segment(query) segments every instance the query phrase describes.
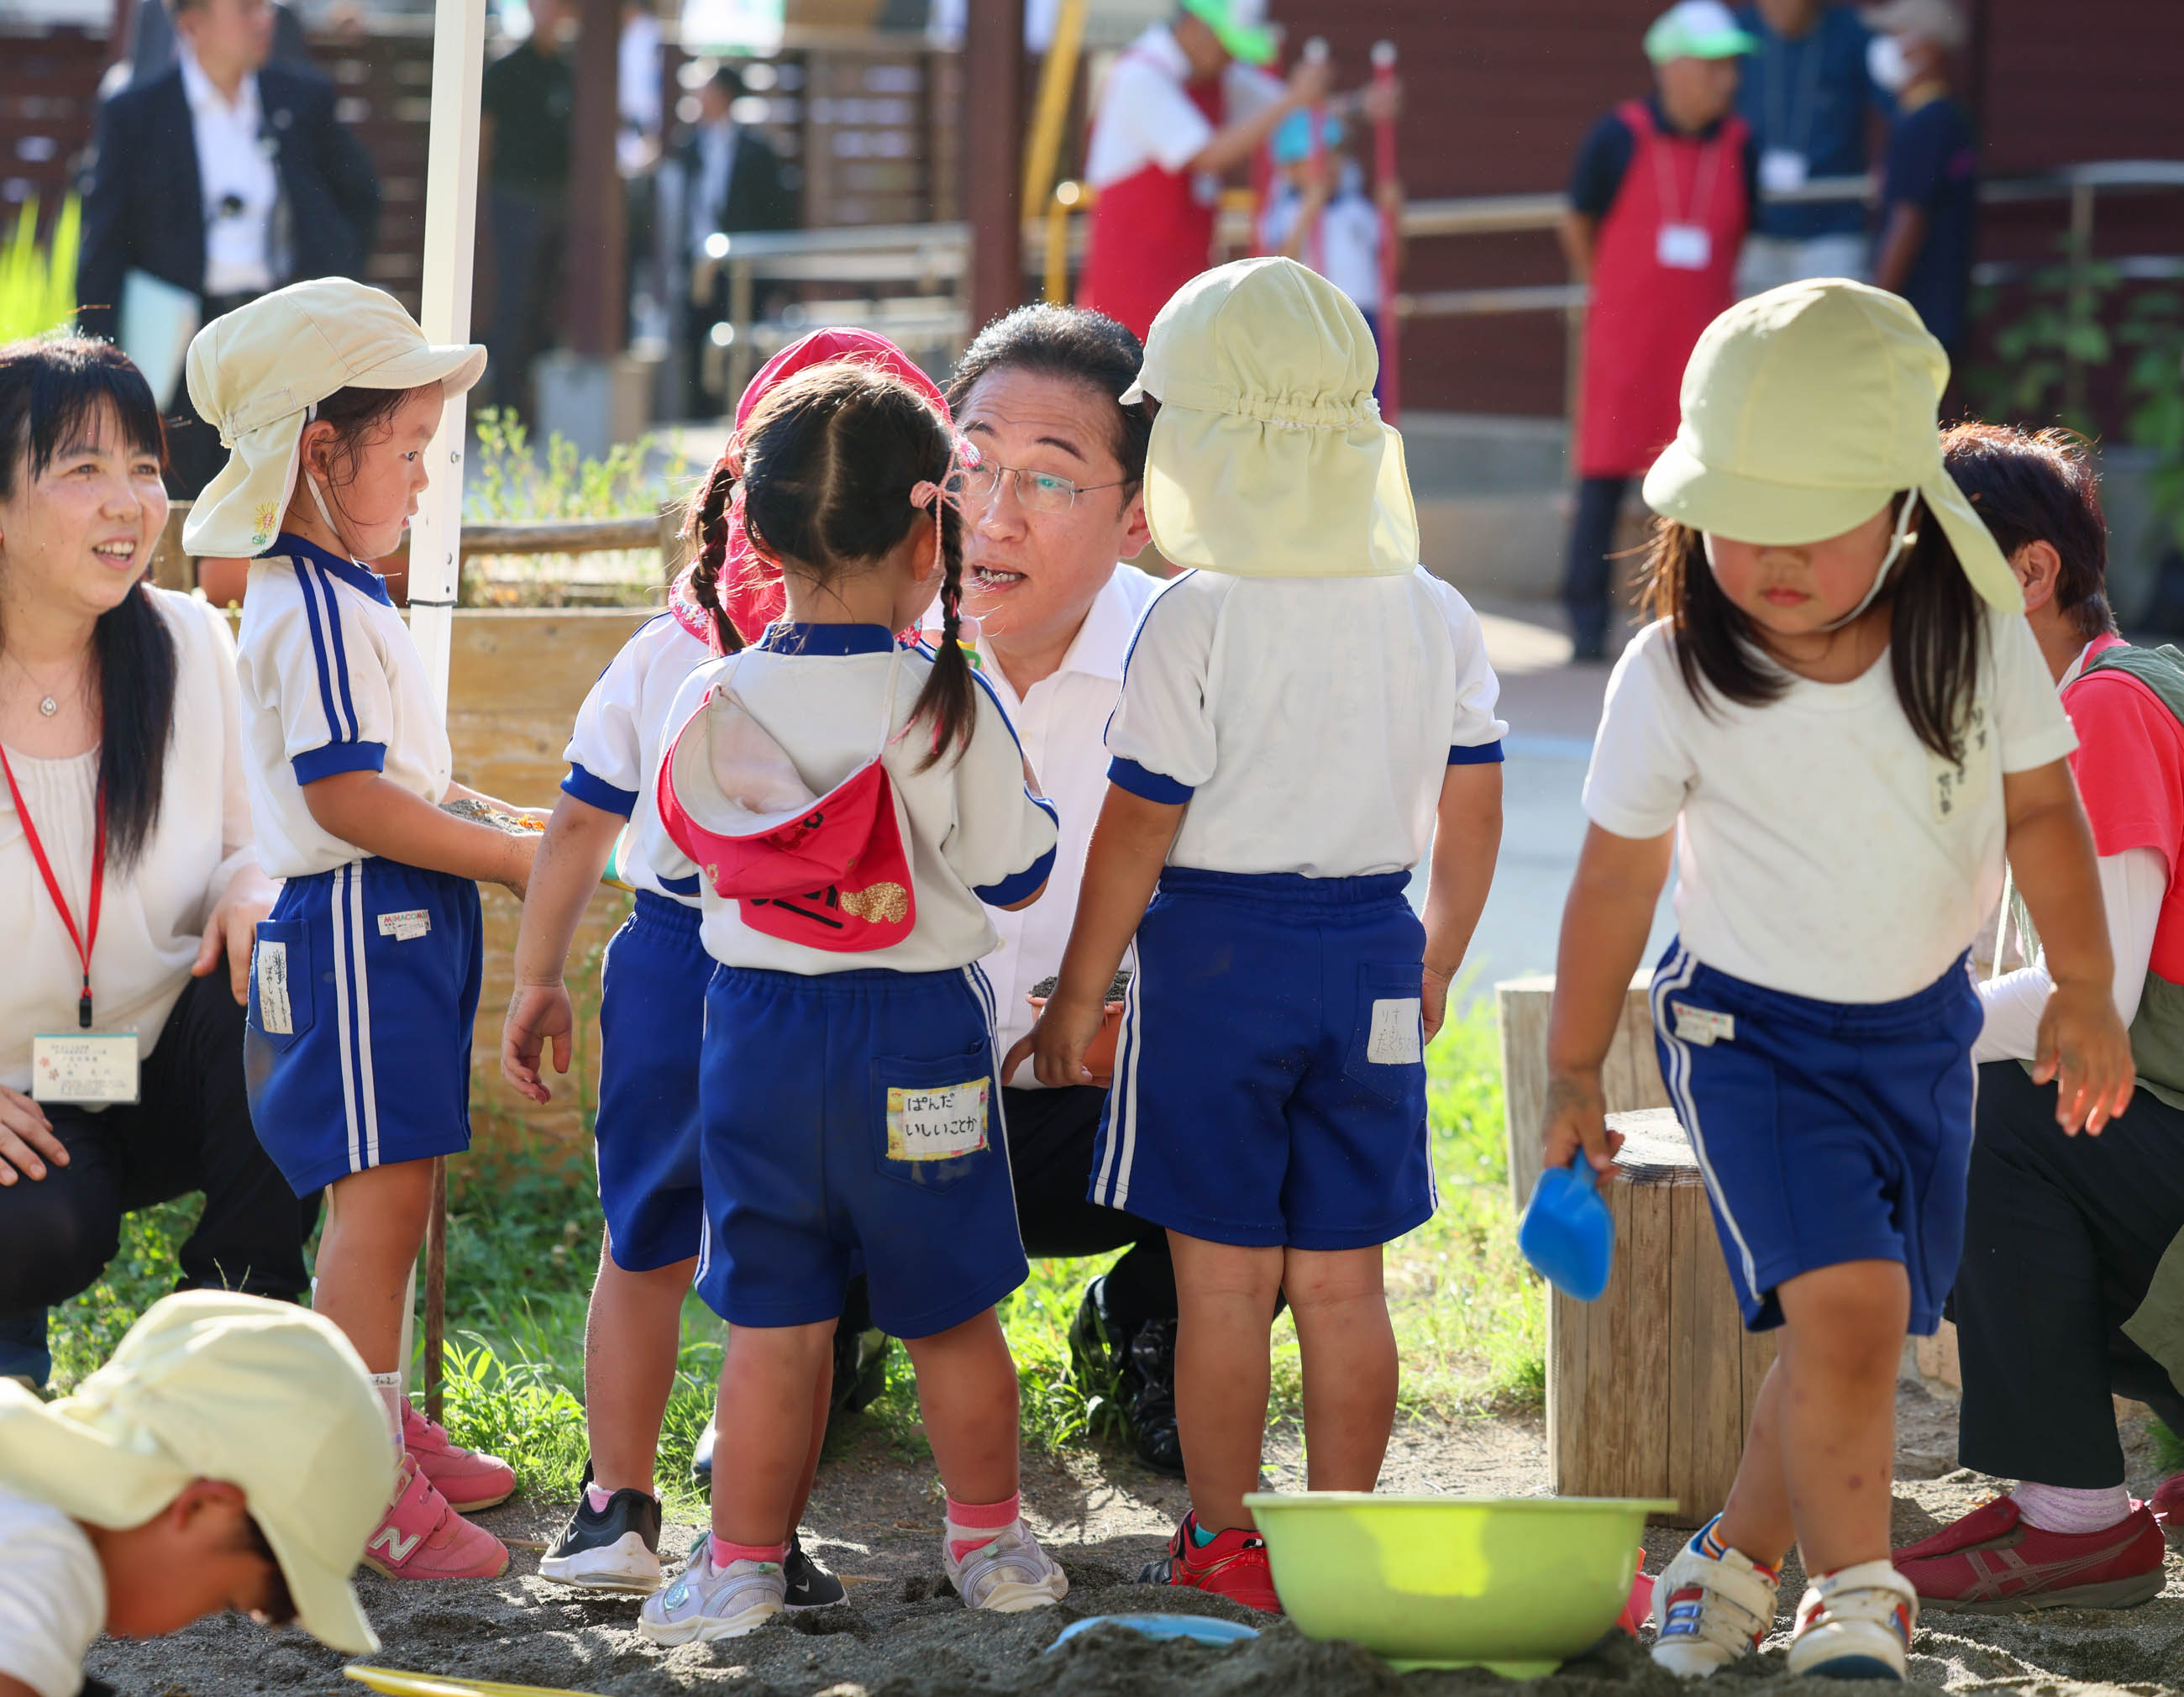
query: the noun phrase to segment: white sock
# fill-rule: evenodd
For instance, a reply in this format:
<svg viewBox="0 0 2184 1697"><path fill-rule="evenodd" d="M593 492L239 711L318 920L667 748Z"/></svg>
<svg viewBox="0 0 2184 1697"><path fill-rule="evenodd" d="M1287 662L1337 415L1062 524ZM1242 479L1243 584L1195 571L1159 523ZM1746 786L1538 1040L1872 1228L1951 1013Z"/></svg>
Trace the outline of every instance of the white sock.
<svg viewBox="0 0 2184 1697"><path fill-rule="evenodd" d="M403 1386L403 1374L397 1372L369 1375L372 1383L381 1398L387 1414L393 1442L398 1460L403 1450L403 1429L404 1414L407 1404Z"/></svg>
<svg viewBox="0 0 2184 1697"><path fill-rule="evenodd" d="M2023 1482L2010 1493L2025 1522L2038 1529L2064 1534L2086 1534L2106 1530L2120 1523L2131 1512L2129 1495L2125 1485L2096 1489L2077 1489Z"/></svg>

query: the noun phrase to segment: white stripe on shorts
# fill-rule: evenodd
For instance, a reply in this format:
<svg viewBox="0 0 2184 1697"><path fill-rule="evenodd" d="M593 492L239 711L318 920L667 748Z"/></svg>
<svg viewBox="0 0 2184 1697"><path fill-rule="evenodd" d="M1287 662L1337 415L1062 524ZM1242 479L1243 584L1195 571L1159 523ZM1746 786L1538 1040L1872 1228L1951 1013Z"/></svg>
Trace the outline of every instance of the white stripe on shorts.
<svg viewBox="0 0 2184 1697"><path fill-rule="evenodd" d="M358 1068L367 1165L378 1166L381 1158L372 1052L364 906L365 862L355 864L351 881L351 943L354 952L357 989Z"/></svg>
<svg viewBox="0 0 2184 1697"><path fill-rule="evenodd" d="M345 964L348 944L345 897L352 867L346 865L335 868L330 889L334 961L332 975L336 991L339 1050L338 1061L347 1132L350 1171L361 1171L365 1165L354 1080L350 1065L351 1011Z"/></svg>

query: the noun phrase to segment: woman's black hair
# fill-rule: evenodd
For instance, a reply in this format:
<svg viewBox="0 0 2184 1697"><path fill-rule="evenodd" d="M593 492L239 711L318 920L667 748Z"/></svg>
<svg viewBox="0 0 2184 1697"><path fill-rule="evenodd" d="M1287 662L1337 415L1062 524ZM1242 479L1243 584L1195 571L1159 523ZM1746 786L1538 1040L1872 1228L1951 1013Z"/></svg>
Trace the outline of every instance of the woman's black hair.
<svg viewBox="0 0 2184 1697"><path fill-rule="evenodd" d="M336 391L317 403L309 421L327 423L334 432L326 450L325 494L332 510L346 520L349 516L340 498L340 490L355 479L362 449L392 428L393 418L415 389L348 387Z"/></svg>
<svg viewBox="0 0 2184 1697"><path fill-rule="evenodd" d="M724 511L730 484L744 484L744 528L754 548L781 563L783 572L824 584L883 558L900 544L922 511L911 502L918 483L944 484L955 466L954 439L946 424L927 399L893 374L853 360L837 360L811 368L778 384L760 401L743 427L740 461L727 455L701 494L698 525L701 549L692 583L699 601L714 612L725 647L737 646L718 599L718 575L726 550ZM975 685L959 638L961 570L961 522L952 502L937 501L944 572L939 596L944 623L934 662L912 712L933 726L933 745L926 766L968 741L975 719Z"/></svg>
<svg viewBox="0 0 2184 1697"><path fill-rule="evenodd" d="M162 801L164 759L173 734L178 660L174 641L146 583L141 583L95 622L92 644L100 713L99 786L104 806L107 853L118 872L133 868L156 827ZM165 461L164 437L156 403L142 373L112 344L85 338L22 341L0 347L0 501L14 498L19 475L36 482L58 458L117 426L126 445Z"/></svg>
<svg viewBox="0 0 2184 1697"><path fill-rule="evenodd" d="M1143 347L1138 338L1120 322L1089 309L1054 304L1034 304L1019 308L989 323L966 350L950 380L947 398L959 416L981 379L996 371L1017 370L1072 382L1100 395L1113 416L1109 442L1125 477L1120 497L1127 504L1143 479L1152 420L1142 402L1124 405L1118 398L1136 380L1143 363Z"/></svg>
<svg viewBox="0 0 2184 1697"><path fill-rule="evenodd" d="M2055 591L2055 606L2070 617L2087 641L2116 631L2115 619L2105 592L2108 532L2099 494L2099 479L2082 436L2060 427L2030 432L2014 426L1967 422L1951 427L1942 436L1945 467L1975 506L2006 557L2034 541L2046 541L2057 550L2060 564Z"/></svg>
<svg viewBox="0 0 2184 1697"><path fill-rule="evenodd" d="M1941 525L1927 514L1879 598L1891 606L1890 666L1897 701L1921 745L1953 763L1960 762L1968 712L1975 689L1986 626L1984 604L1966 578ZM1669 619L1675 635L1674 653L1684 685L1705 708L1708 689L1740 705L1759 706L1779 699L1792 678L1769 658L1752 622L1722 590L1705 558L1701 532L1664 517L1657 521L1644 571L1643 607L1651 617ZM1891 498L1891 516L1900 511L1906 491Z"/></svg>

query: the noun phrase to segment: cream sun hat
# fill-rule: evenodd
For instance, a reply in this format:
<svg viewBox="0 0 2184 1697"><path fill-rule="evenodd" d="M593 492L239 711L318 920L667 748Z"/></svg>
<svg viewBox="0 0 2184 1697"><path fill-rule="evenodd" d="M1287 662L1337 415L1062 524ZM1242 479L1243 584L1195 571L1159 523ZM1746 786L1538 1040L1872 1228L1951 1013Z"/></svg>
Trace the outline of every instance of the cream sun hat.
<svg viewBox="0 0 2184 1697"><path fill-rule="evenodd" d="M165 1298L145 1311L104 1364L70 1396L48 1404L14 1382L0 1380L0 1486L92 1525L124 1529L144 1524L198 1478L237 1485L280 1567L303 1627L337 1651L363 1655L379 1646L348 1579L392 1493L395 1467L384 1407L354 1349L329 1320L292 1305L239 1294L194 1291Z"/></svg>
<svg viewBox="0 0 2184 1697"><path fill-rule="evenodd" d="M1170 563L1236 576L1282 578L1404 575L1418 564L1418 532L1400 433L1383 421L1372 393L1379 363L1372 334L1357 307L1332 283L1292 260L1276 257L1240 260L1206 271L1184 285L1162 309L1149 332L1139 378L1121 398L1126 405L1149 395L1160 402L1146 456L1145 508L1155 544Z"/></svg>
<svg viewBox="0 0 2184 1697"><path fill-rule="evenodd" d="M1736 303L1702 332L1683 374L1679 432L1645 476L1643 496L1657 512L1700 530L1743 542L1788 546L1816 542L1858 528L1908 489L1941 525L1966 576L1984 600L2008 613L2023 611L2021 591L1993 537L1944 466L1938 430L1938 405L1950 371L1947 355L1908 304L1897 295L1845 279L1815 279L1785 285Z"/></svg>
<svg viewBox="0 0 2184 1697"><path fill-rule="evenodd" d="M254 557L272 543L297 483L298 438L318 403L345 387L405 390L438 382L450 396L468 391L483 373L487 355L482 345L432 345L406 311L387 293L346 278L325 278L292 284L212 321L192 338L187 354L187 387L196 412L217 430L231 458L193 504L184 525L183 546L189 554Z"/></svg>

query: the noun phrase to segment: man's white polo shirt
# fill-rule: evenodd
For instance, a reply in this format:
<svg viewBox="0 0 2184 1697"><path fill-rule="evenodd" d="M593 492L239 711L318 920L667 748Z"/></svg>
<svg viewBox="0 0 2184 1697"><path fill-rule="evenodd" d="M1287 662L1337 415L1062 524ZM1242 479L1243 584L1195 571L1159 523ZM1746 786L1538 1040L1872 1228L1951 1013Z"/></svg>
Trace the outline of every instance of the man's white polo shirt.
<svg viewBox="0 0 2184 1697"><path fill-rule="evenodd" d="M1001 945L982 963L998 1002L998 1036L1002 1054L1028 1031L1035 1016L1026 999L1035 985L1058 972L1074 918L1090 836L1108 788L1105 728L1117 701L1125 658L1141 613L1161 587L1160 580L1123 563L1093 602L1060 667L1019 698L983 638L978 646L982 670L1006 711L1045 795L1059 813L1060 846L1046 890L1037 902L1018 913L989 912ZM1028 1060L1009 1083L1037 1087Z"/></svg>

